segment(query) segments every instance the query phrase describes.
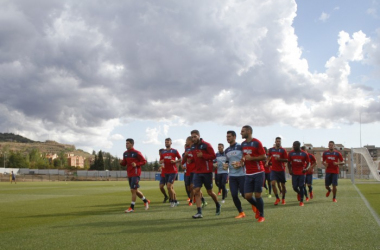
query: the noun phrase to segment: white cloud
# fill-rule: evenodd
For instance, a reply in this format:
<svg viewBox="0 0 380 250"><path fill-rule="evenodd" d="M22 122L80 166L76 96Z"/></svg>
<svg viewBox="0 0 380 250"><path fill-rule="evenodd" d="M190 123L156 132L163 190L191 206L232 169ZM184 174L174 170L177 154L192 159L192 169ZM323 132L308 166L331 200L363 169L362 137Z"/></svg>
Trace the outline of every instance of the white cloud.
<svg viewBox="0 0 380 250"><path fill-rule="evenodd" d="M197 122L211 122L237 126L248 123L259 127L277 123L300 127L330 127L337 123L351 123L357 121L359 107L365 107L368 122L380 121L379 98L375 91L350 83L351 62L363 62L373 65L380 65L379 35L374 39L359 31L352 34L342 31L338 36L339 51L326 62L326 72L311 73L297 41L297 36L292 25L297 9L295 1L231 1L210 0L206 4L199 0L190 2L176 1L165 2L149 1L117 2L112 4L102 1L89 1L79 4L75 1L40 1L41 8L31 8L29 1L3 1L0 5L0 35L3 39L0 45L0 110L0 129L11 128L24 133L34 139L52 137L84 147L97 144L103 148L109 148L118 136L111 134L115 127L138 119L159 121L165 123L161 127L147 128L144 143L163 144L162 135L168 136L171 127L188 125ZM320 17L320 21L326 21L330 15L323 12Z"/></svg>
<svg viewBox="0 0 380 250"><path fill-rule="evenodd" d="M319 18L320 21L325 22L330 18L330 14L328 14L324 12L323 11Z"/></svg>
<svg viewBox="0 0 380 250"><path fill-rule="evenodd" d="M146 128L146 136L147 140L144 140L143 143L146 144L155 144L157 145L162 144L158 139L159 133L159 129L155 128L148 128L150 127Z"/></svg>
<svg viewBox="0 0 380 250"><path fill-rule="evenodd" d="M377 69L375 71L379 77L380 75L380 29L376 29L378 30L376 31L377 35L376 39L372 39L364 48L364 53L367 55L365 59L364 58L365 63L372 65Z"/></svg>
<svg viewBox="0 0 380 250"><path fill-rule="evenodd" d="M112 134L110 137L111 140L119 141L120 140L124 140L125 139L123 135L119 134Z"/></svg>
<svg viewBox="0 0 380 250"><path fill-rule="evenodd" d="M175 139L177 140L173 140L172 143L172 148L173 148L177 149L180 154L183 152L184 152L184 146L186 142L186 140L182 139Z"/></svg>
<svg viewBox="0 0 380 250"><path fill-rule="evenodd" d="M377 13L377 9L375 8L368 8L367 10L367 14L368 14L374 18L378 18Z"/></svg>
<svg viewBox="0 0 380 250"><path fill-rule="evenodd" d="M163 134L166 136L168 136L168 133L170 126L166 124L164 124L163 127Z"/></svg>

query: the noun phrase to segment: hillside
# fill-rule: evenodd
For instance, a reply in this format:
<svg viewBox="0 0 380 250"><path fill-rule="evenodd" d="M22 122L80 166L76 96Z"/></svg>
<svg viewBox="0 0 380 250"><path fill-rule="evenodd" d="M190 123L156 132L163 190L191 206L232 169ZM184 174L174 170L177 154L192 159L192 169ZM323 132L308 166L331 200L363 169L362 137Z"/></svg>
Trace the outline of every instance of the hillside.
<svg viewBox="0 0 380 250"><path fill-rule="evenodd" d="M23 153L30 152L34 148L38 148L41 153L58 153L62 151L67 152L72 152L76 155L83 156L87 158L92 156L91 154L80 149L76 149L75 145L63 144L53 141L40 142L31 140L22 136L9 133L0 133L0 152L5 148L6 150L19 151Z"/></svg>
<svg viewBox="0 0 380 250"><path fill-rule="evenodd" d="M28 143L32 143L36 141L31 140L20 135L16 135L12 133L0 133L0 142L13 142Z"/></svg>

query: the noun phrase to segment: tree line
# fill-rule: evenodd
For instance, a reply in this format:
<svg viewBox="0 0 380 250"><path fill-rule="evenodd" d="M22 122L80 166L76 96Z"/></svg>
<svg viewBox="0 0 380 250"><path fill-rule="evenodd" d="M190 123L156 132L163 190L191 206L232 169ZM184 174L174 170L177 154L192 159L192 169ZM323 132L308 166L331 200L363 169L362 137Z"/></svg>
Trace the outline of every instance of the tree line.
<svg viewBox="0 0 380 250"><path fill-rule="evenodd" d="M121 159L117 157L112 156L110 153L100 151L99 150L97 154L94 150L92 153L93 157L94 155L94 160L90 167L90 170L126 170L126 166L121 166L120 163ZM147 163L141 167L142 171L158 171L160 166L160 165L157 159L153 162L149 162L147 157L145 156ZM181 167L179 167L179 171L183 171Z"/></svg>
<svg viewBox="0 0 380 250"><path fill-rule="evenodd" d="M42 169L75 169L75 167L70 167L68 163L67 152L63 151L57 153L57 158L53 160L47 157L47 153L40 152L39 148L33 148L27 152L16 151L10 150L3 150L0 159L0 163L2 167L11 168L19 168ZM85 161L84 165L85 169L90 167L90 161Z"/></svg>
<svg viewBox="0 0 380 250"><path fill-rule="evenodd" d="M67 152L63 151L57 153L57 158L53 160L47 157L47 153L42 153L38 148L34 148L27 152L5 150L1 152L0 161L0 167L13 168L45 169L69 169L73 170L78 168L69 166L67 155ZM126 170L126 167L120 165L120 158L114 156L107 152L100 151L96 152L92 152L93 158L88 157L84 162L84 169L93 170ZM142 171L158 171L160 165L157 159L153 162L149 162L146 156L147 163L142 167ZM181 166L178 171L182 171Z"/></svg>

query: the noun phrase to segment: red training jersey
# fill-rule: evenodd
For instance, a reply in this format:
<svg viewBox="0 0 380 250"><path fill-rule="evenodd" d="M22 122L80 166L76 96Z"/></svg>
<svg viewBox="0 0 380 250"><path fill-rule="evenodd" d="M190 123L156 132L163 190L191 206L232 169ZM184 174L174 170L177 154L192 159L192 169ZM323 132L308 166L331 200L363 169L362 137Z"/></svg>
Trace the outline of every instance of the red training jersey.
<svg viewBox="0 0 380 250"><path fill-rule="evenodd" d="M297 152L293 150L289 153L288 158L288 163L291 164L293 175L303 175L307 174L303 172L304 168L305 170L306 168L310 162L310 160L308 155L309 154L304 151Z"/></svg>
<svg viewBox="0 0 380 250"><path fill-rule="evenodd" d="M271 168L272 164L270 160L268 163L268 166L266 166L266 160L264 163L263 161L265 173L270 173L271 172ZM267 153L267 158L269 158L269 156Z"/></svg>
<svg viewBox="0 0 380 250"><path fill-rule="evenodd" d="M186 176L190 176L191 173L194 173L195 169L195 165L193 157L193 154L191 150L191 147L187 147L185 150L185 153L188 152L187 159L186 163L184 157L183 157L182 161L182 165L186 164Z"/></svg>
<svg viewBox="0 0 380 250"><path fill-rule="evenodd" d="M326 162L328 165L326 169L326 173L330 173L339 174L339 167L338 165L334 165L334 162L339 162L339 161L343 162L343 158L340 152L339 152L335 150L332 151L328 150L323 153L323 162Z"/></svg>
<svg viewBox="0 0 380 250"><path fill-rule="evenodd" d="M314 165L316 163L316 159L314 155L309 153L308 154L310 162L310 166ZM307 175L310 175L314 173L314 167L310 167L307 173Z"/></svg>
<svg viewBox="0 0 380 250"><path fill-rule="evenodd" d="M165 172L164 174L163 167L162 168L163 164L160 164L161 170L160 176L163 177L165 177ZM160 152L160 156L161 158L161 154Z"/></svg>
<svg viewBox="0 0 380 250"><path fill-rule="evenodd" d="M265 165L266 162L263 162L264 168L265 173L270 173L271 171L271 167L268 163L268 166Z"/></svg>
<svg viewBox="0 0 380 250"><path fill-rule="evenodd" d="M193 161L195 165L194 173L212 173L213 169L213 160L216 159L216 155L213 148L212 148L211 144L205 141L201 138L199 143L197 144L193 144L191 148L191 152L193 157ZM202 157L198 157L197 154L198 152L202 152Z"/></svg>
<svg viewBox="0 0 380 250"><path fill-rule="evenodd" d="M254 138L249 142L245 141L241 143L242 150L243 152L243 156L249 155L253 157L257 157L262 155L266 155L265 149L263 148L262 143L258 140ZM262 161L251 161L247 160L245 161L246 171L246 175L251 175L259 173L264 171L264 166Z"/></svg>
<svg viewBox="0 0 380 250"><path fill-rule="evenodd" d="M275 171L285 171L285 162L279 161L276 159L288 159L288 155L287 151L283 148L282 147L278 148L273 147L268 150L268 156L271 157L270 161L272 164L272 170Z"/></svg>
<svg viewBox="0 0 380 250"><path fill-rule="evenodd" d="M176 163L171 163L172 160L181 159L181 157L179 153L176 149L172 149L165 149L161 151L160 157L160 161L163 160L164 165L163 172L166 174L178 173L178 169L177 168Z"/></svg>
<svg viewBox="0 0 380 250"><path fill-rule="evenodd" d="M123 153L123 159L120 164L120 165L125 166L127 166L127 173L128 177L133 177L142 175L141 174L141 166L145 165L147 161L145 159L141 153L141 152L136 150L133 148L128 150ZM131 163L135 163L136 165L134 168Z"/></svg>

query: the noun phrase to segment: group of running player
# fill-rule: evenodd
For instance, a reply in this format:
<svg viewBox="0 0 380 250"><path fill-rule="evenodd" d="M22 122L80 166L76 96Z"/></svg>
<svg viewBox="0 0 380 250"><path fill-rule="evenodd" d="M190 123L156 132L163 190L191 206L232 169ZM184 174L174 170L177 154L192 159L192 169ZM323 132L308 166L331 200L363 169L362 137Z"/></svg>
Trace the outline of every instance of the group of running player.
<svg viewBox="0 0 380 250"><path fill-rule="evenodd" d="M159 150L161 169L160 189L164 196L164 203L169 200L171 208L179 205L174 188L174 183L178 173L177 164L181 162L185 172L185 185L188 196L188 205L191 206L195 203L197 207L197 211L193 218L202 218L202 208L207 205L200 188L204 185L208 194L214 201L216 208L216 216L221 214L221 206L218 197L213 191L213 172L216 171L215 180L222 195L221 203L225 203L227 192L226 184L228 180L232 199L238 211L237 219L246 217L239 196L243 196L250 204L258 222L264 222L264 203L262 197L263 186L269 190L268 197L271 197L271 188L276 198L274 205L281 203L285 205L286 185L286 175L285 168L287 163L289 173L292 177L292 186L297 195L300 206L304 206L304 197L309 201L308 193L306 189L307 185L311 200L313 196L312 183L314 169L316 162L314 155L308 153L305 147L301 147L300 141L294 141L292 150L288 153L281 145L281 137L276 137L274 146L267 151L258 139L252 137L252 126L246 125L241 128L241 135L244 140L241 144L236 142L236 131L227 131L226 139L230 146L225 151L222 143L218 143L218 150L216 154L211 144L202 139L198 130L191 131L191 135L186 140L185 151L181 156L177 150L171 147L172 143L170 138L165 139L165 148ZM137 196L143 200L146 210L149 209L150 201L146 199L140 190L138 190L141 171L141 167L147 162L141 153L133 148L134 140L128 138L126 144L127 150L123 155L123 159L120 164L127 167L127 171L132 197L131 206L124 212L128 213L133 212ZM330 141L328 150L323 153L322 163L326 168L325 186L327 190L326 197L333 191L333 201L337 202L336 197L338 181L339 165L344 164L342 156L338 151L334 150L334 142ZM167 186L168 196L165 190ZM334 186L331 191L330 185Z"/></svg>

